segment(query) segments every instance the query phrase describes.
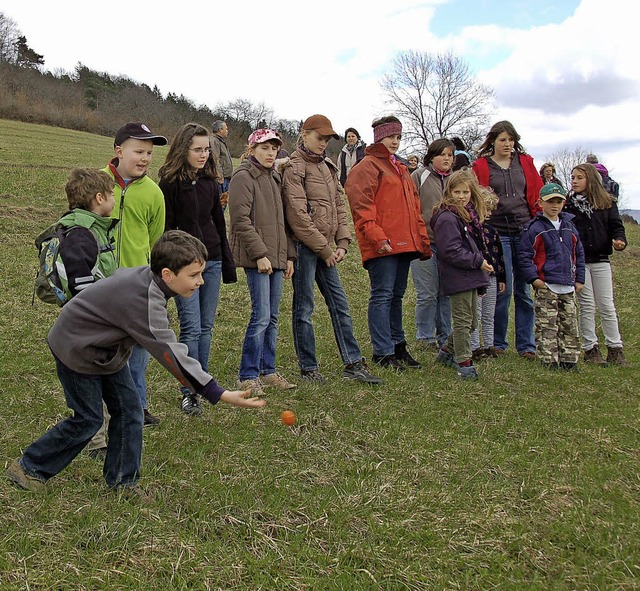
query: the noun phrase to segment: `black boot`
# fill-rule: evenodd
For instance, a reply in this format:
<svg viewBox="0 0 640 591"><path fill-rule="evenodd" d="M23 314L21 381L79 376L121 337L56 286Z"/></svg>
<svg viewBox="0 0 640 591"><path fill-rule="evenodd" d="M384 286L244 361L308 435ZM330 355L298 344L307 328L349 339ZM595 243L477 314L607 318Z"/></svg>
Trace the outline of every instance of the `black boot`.
<svg viewBox="0 0 640 591"><path fill-rule="evenodd" d="M388 355L375 355L375 353L372 357L372 361L378 365L399 372L405 369L398 361L394 354Z"/></svg>
<svg viewBox="0 0 640 591"><path fill-rule="evenodd" d="M421 364L416 360L412 357L407 348L406 342L402 342L395 345L395 354L396 358L400 364L410 368L414 368L417 369L421 368Z"/></svg>

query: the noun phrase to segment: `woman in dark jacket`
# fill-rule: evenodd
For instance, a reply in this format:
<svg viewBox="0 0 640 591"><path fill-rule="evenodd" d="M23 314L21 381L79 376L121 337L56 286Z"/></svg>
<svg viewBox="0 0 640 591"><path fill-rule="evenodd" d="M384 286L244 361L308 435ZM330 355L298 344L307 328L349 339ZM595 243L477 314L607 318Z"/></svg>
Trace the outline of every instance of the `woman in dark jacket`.
<svg viewBox="0 0 640 591"><path fill-rule="evenodd" d="M564 210L574 215L573 222L578 230L585 254L586 268L585 287L578 293L579 309L579 325L585 362L601 365L605 362L626 366L627 364L623 351L623 344L618 325L618 320L613 298L613 287L610 257L614 250L621 251L627 247L627 241L625 231L615 200L604 190L598 170L591 163L577 165L571 172L572 189ZM608 353L606 362L599 350L596 329L596 310L600 313L601 324Z"/></svg>
<svg viewBox="0 0 640 591"><path fill-rule="evenodd" d="M176 229L185 231L201 240L207 249L208 256L203 273L204 283L190 299L180 296L175 297L180 325L180 342L187 345L190 357L198 360L203 369L207 372L214 323L219 296L221 279L226 283L236 282L236 271L227 239L225 223L215 171L215 166L210 147L208 129L196 123L188 123L181 127L170 146L165 162L159 171L160 180L159 185L164 194L166 211L165 230ZM182 411L188 414L200 414L202 410L196 396L183 387Z"/></svg>
<svg viewBox="0 0 640 591"><path fill-rule="evenodd" d="M338 157L338 171L339 179L343 187L345 186L348 174L353 166L358 162L364 158L366 145L361 139L359 132L355 128L351 127L345 131L345 139L346 143L343 147Z"/></svg>

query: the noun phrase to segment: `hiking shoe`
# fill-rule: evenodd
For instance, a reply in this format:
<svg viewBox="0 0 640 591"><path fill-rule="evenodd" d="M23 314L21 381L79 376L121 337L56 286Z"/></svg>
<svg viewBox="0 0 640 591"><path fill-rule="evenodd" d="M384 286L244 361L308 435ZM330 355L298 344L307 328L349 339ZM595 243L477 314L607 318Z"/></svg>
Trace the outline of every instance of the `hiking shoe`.
<svg viewBox="0 0 640 591"><path fill-rule="evenodd" d="M414 358L412 356L408 350L407 347L406 341L395 344L395 356L397 360L400 364L410 368L419 369L423 366Z"/></svg>
<svg viewBox="0 0 640 591"><path fill-rule="evenodd" d="M301 370L301 377L304 381L311 382L318 384L326 384L327 380L316 368L311 370Z"/></svg>
<svg viewBox="0 0 640 591"><path fill-rule="evenodd" d="M496 354L493 356L497 357L505 355L507 353L506 349L495 347L493 347L493 352Z"/></svg>
<svg viewBox="0 0 640 591"><path fill-rule="evenodd" d="M564 370L568 372L574 372L578 373L579 372L579 368L577 364L578 363L570 362L561 362L558 364L559 368Z"/></svg>
<svg viewBox="0 0 640 591"><path fill-rule="evenodd" d="M259 377L251 379L237 381L237 388L244 391L251 390L254 396L260 396L264 395L264 391L262 387L261 379Z"/></svg>
<svg viewBox="0 0 640 591"><path fill-rule="evenodd" d="M613 348L611 347L607 347L607 363L621 366L626 367L630 366L624 355L622 347L617 347Z"/></svg>
<svg viewBox="0 0 640 591"><path fill-rule="evenodd" d="M466 366L462 366L457 364L456 370L458 377L464 380L475 380L479 378L476 368L472 365Z"/></svg>
<svg viewBox="0 0 640 591"><path fill-rule="evenodd" d="M149 409L144 409L144 418L143 425L146 426L154 426L159 424L160 423L160 419L156 416L151 414L148 410Z"/></svg>
<svg viewBox="0 0 640 591"><path fill-rule="evenodd" d="M375 384L382 384L383 380L372 374L371 374L363 360L346 365L343 374L343 378L347 379L356 380L364 383Z"/></svg>
<svg viewBox="0 0 640 591"><path fill-rule="evenodd" d="M202 414L203 410L196 394L188 393L183 395L181 406L182 412L188 415L192 415L196 416Z"/></svg>
<svg viewBox="0 0 640 591"><path fill-rule="evenodd" d="M372 355L372 361L378 365L385 368L391 369L398 372L404 371L405 368L399 363L394 353L389 355Z"/></svg>
<svg viewBox="0 0 640 591"><path fill-rule="evenodd" d="M457 367L457 363L455 361L454 355L447 350L443 348L441 348L436 357L435 361L439 364L449 367Z"/></svg>
<svg viewBox="0 0 640 591"><path fill-rule="evenodd" d="M98 448L91 449L86 451L86 455L91 458L97 460L102 461L106 460L107 448L106 446Z"/></svg>
<svg viewBox="0 0 640 591"><path fill-rule="evenodd" d="M535 352L531 351L526 351L521 353L520 352L520 357L524 359L532 361L536 359L536 355Z"/></svg>
<svg viewBox="0 0 640 591"><path fill-rule="evenodd" d="M607 365L607 361L603 358L598 346L596 345L588 350L584 350L584 362L590 364L605 366Z"/></svg>
<svg viewBox="0 0 640 591"><path fill-rule="evenodd" d="M260 376L260 381L263 386L273 387L279 389L284 390L288 390L297 388L297 385L290 382L285 378L275 371L274 373L269 374Z"/></svg>
<svg viewBox="0 0 640 591"><path fill-rule="evenodd" d="M475 349L472 353L472 360L475 361L483 360L492 356L490 353L488 348L483 348L479 347L481 348Z"/></svg>
<svg viewBox="0 0 640 591"><path fill-rule="evenodd" d="M33 492L39 492L43 490L45 486L45 482L37 478L26 473L18 460L14 460L9 466L5 472L6 477L12 482L23 489Z"/></svg>

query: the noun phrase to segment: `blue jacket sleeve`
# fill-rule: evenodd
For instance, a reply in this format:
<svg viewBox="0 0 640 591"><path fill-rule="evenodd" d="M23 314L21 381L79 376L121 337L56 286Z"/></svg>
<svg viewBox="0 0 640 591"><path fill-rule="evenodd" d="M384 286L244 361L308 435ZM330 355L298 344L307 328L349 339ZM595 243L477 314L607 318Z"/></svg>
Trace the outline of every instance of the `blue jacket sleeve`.
<svg viewBox="0 0 640 591"><path fill-rule="evenodd" d="M534 242L536 234L531 224L527 224L521 233L520 238L519 262L520 268L526 282L531 284L537 279L539 279L538 271L533 260L535 255Z"/></svg>

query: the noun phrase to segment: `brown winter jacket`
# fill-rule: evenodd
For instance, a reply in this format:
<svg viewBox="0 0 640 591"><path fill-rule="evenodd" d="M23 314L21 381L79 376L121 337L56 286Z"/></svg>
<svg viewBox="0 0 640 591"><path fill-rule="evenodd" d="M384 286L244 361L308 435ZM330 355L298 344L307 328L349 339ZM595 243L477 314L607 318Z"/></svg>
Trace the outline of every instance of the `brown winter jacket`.
<svg viewBox="0 0 640 591"><path fill-rule="evenodd" d="M348 177L345 190L348 196L357 237L361 252L363 264L368 260L382 256L410 253L422 259L431 258L430 242L421 212L419 195L407 169L402 163L396 161L397 167L392 163L388 149L381 143L375 143L365 149L365 158L352 168ZM379 249L388 240L392 249L392 253L380 254Z"/></svg>
<svg viewBox="0 0 640 591"><path fill-rule="evenodd" d="M296 149L283 167L283 193L286 217L296 240L301 242L324 261L333 254L332 243L346 251L352 238L348 222L343 190L337 178L337 168L329 159L305 154Z"/></svg>
<svg viewBox="0 0 640 591"><path fill-rule="evenodd" d="M280 186L280 175L275 170L270 171L245 159L233 174L229 187L230 241L231 249L236 265L245 268L257 268L257 260L266 256L270 261L273 269L287 270L287 259L295 259L295 247L293 241L286 230Z"/></svg>

